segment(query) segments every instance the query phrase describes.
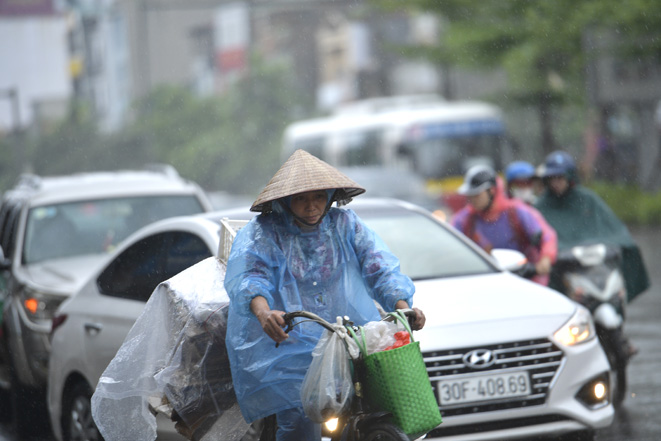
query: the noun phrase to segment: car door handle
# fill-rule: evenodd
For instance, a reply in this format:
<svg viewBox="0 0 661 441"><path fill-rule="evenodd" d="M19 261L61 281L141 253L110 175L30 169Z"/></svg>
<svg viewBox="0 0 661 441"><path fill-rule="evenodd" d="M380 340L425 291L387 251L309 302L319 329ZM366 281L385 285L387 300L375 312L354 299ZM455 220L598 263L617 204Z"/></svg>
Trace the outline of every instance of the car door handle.
<svg viewBox="0 0 661 441"><path fill-rule="evenodd" d="M89 323L89 322L84 324L84 328L87 333L92 334L97 334L101 331L103 327L101 324L95 323Z"/></svg>

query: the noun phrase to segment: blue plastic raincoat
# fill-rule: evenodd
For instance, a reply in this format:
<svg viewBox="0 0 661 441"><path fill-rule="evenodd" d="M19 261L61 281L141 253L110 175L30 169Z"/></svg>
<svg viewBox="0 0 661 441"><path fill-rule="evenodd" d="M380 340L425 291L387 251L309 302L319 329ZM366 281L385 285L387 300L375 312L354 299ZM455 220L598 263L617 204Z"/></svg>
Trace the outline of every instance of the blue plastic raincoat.
<svg viewBox="0 0 661 441"><path fill-rule="evenodd" d="M390 253L384 242L349 209L331 208L318 226L311 230L301 230L293 221L292 215L281 207L279 203L273 203L274 212L259 215L238 232L229 258L225 286L230 298L230 307L226 340L235 390L243 416L249 422L289 408L301 407L300 386L312 359L311 354L323 330L318 324L309 322L295 327L289 338L277 348L274 342L263 330L250 308L250 301L258 295L267 300L271 309L286 311L308 310L334 323L337 316L347 315L358 325L381 319L373 299L387 311L395 310L396 301L405 300L411 306L415 288L411 280L400 272L398 259Z"/></svg>

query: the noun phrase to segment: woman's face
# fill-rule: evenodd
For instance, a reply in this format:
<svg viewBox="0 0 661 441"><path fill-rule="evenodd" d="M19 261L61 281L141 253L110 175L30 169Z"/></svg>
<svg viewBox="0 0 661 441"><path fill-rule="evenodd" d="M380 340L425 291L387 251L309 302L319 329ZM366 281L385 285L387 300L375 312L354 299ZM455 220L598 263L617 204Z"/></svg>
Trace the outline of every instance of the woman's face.
<svg viewBox="0 0 661 441"><path fill-rule="evenodd" d="M291 210L297 217L302 219L309 224L313 225L317 223L324 213L327 202L327 195L326 191L323 190L319 191L311 191L294 195L291 199Z"/></svg>

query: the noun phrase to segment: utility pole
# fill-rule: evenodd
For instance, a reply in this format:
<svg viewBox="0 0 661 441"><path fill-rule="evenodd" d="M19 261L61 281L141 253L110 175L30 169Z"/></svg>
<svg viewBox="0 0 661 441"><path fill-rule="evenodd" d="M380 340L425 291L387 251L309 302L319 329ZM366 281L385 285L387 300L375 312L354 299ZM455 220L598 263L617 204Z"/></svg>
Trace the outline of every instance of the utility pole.
<svg viewBox="0 0 661 441"><path fill-rule="evenodd" d="M19 96L17 87L11 87L9 88L0 89L0 98L6 98L10 101L12 118L12 134L14 147L15 151L14 156L15 159L14 164L14 170L20 173L24 170L25 164L25 153L22 145L21 132L21 124L20 111Z"/></svg>

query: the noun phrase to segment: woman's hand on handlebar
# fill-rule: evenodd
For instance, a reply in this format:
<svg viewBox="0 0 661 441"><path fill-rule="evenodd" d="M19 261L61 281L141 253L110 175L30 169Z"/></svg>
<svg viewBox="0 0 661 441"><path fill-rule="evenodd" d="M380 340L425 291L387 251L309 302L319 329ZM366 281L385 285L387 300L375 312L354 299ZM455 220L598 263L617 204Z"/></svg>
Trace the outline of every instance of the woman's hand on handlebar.
<svg viewBox="0 0 661 441"><path fill-rule="evenodd" d="M270 309L265 298L257 296L251 302L251 309L260 323L265 333L277 343L281 343L289 337L283 328L286 324L283 317L284 311Z"/></svg>
<svg viewBox="0 0 661 441"><path fill-rule="evenodd" d="M424 327L426 320L426 318L422 310L419 309L414 307L413 310L416 314L415 318L411 324L411 329L414 330L420 330Z"/></svg>
<svg viewBox="0 0 661 441"><path fill-rule="evenodd" d="M269 337L273 339L276 343L280 343L287 339L289 336L284 330L285 322L283 318L284 311L275 310L261 311L257 316L257 317L263 329Z"/></svg>
<svg viewBox="0 0 661 441"><path fill-rule="evenodd" d="M415 313L415 318L412 320L410 319L411 326L412 330L420 330L424 327L426 320L424 313L418 308L411 308ZM407 302L403 300L399 300L395 306L398 309L409 309L409 306Z"/></svg>

